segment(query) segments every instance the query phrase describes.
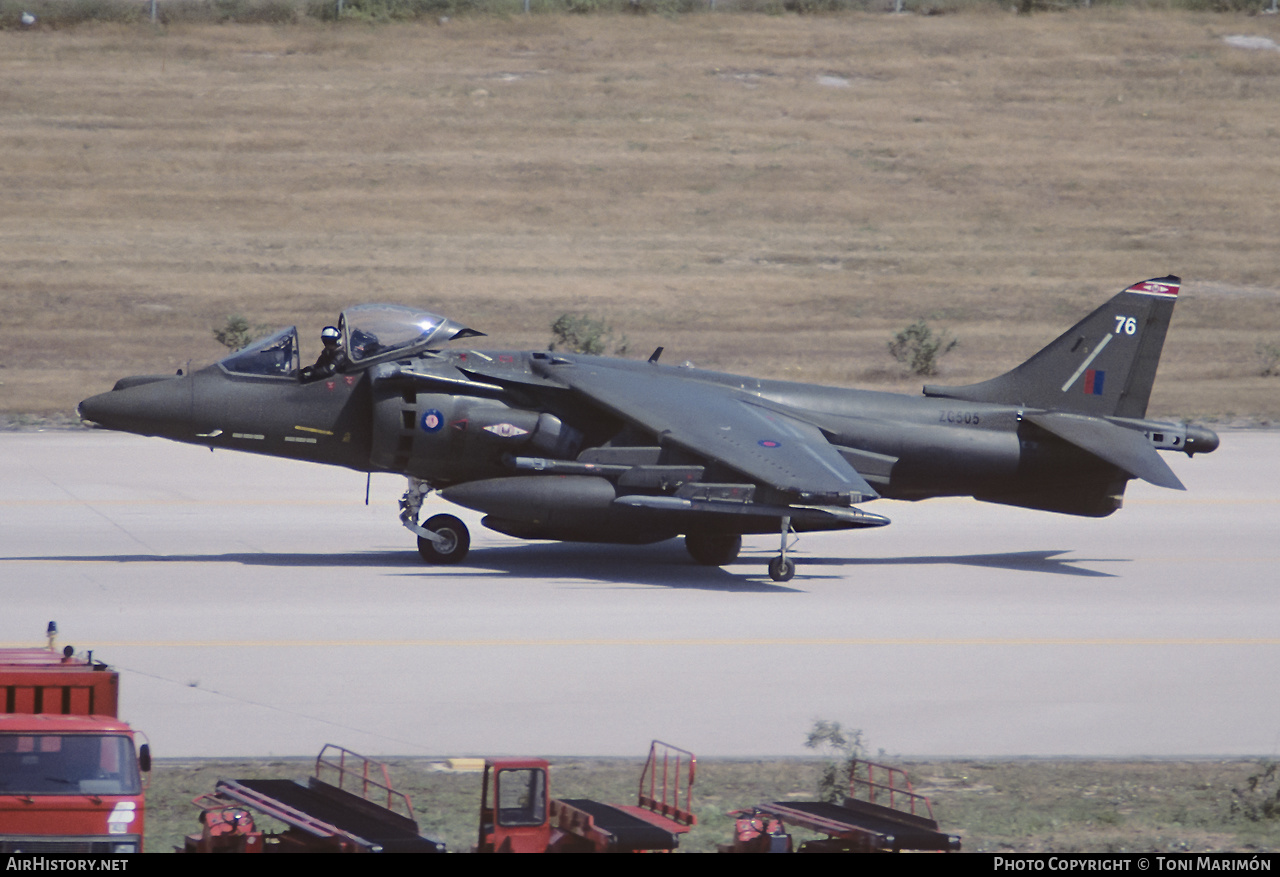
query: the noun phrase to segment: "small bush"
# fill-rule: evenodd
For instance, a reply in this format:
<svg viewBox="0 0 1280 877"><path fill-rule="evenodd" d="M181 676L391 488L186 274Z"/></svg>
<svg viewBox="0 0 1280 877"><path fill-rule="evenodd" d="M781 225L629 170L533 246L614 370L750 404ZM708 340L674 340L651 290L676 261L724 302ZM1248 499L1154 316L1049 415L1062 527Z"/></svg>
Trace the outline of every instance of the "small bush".
<svg viewBox="0 0 1280 877"><path fill-rule="evenodd" d="M560 316L551 326L553 339L548 349L553 351L560 349L570 352L594 355L601 355L608 351L616 355L625 354L628 345L624 336L615 343L613 329L607 323L587 315L570 314L566 313Z"/></svg>
<svg viewBox="0 0 1280 877"><path fill-rule="evenodd" d="M461 8L468 8L472 5L462 0L458 3L453 0L344 0L341 18L372 21L398 21L411 20L422 17L433 17L455 13ZM330 3L331 7L336 8L336 3Z"/></svg>
<svg viewBox="0 0 1280 877"><path fill-rule="evenodd" d="M828 760L823 766L819 777L817 793L819 800L838 803L849 793L850 785L857 760L865 757L863 742L863 732L859 729L845 731L839 722L816 720L807 737L805 747L825 754Z"/></svg>
<svg viewBox="0 0 1280 877"><path fill-rule="evenodd" d="M950 336L946 330L935 333L925 320L920 319L897 334L888 346L888 351L893 358L906 366L913 375L922 376L931 376L938 374L938 360L958 345L958 340Z"/></svg>
<svg viewBox="0 0 1280 877"><path fill-rule="evenodd" d="M1280 342L1259 342L1256 349L1260 364L1260 376L1280 376Z"/></svg>
<svg viewBox="0 0 1280 877"><path fill-rule="evenodd" d="M263 325L251 326L246 317L240 314L233 314L228 316L223 326L214 328L211 332L217 341L232 351L240 350L255 340L271 333L272 327Z"/></svg>
<svg viewBox="0 0 1280 877"><path fill-rule="evenodd" d="M700 11L709 7L708 0L627 0L623 7L630 11L639 14L658 14L670 17L675 15L692 13Z"/></svg>
<svg viewBox="0 0 1280 877"><path fill-rule="evenodd" d="M860 5L852 0L783 0L783 6L786 11L795 12L802 14L828 13L846 11L856 8Z"/></svg>
<svg viewBox="0 0 1280 877"><path fill-rule="evenodd" d="M1250 821L1257 822L1265 820L1280 819L1280 775L1276 774L1279 765L1275 762L1265 760L1258 763L1256 772L1246 779L1245 788L1232 788L1233 798L1229 809L1233 816L1242 816Z"/></svg>
<svg viewBox="0 0 1280 877"><path fill-rule="evenodd" d="M213 0L211 5L219 21L233 21L241 23L283 24L292 23L298 20L300 12L294 0Z"/></svg>

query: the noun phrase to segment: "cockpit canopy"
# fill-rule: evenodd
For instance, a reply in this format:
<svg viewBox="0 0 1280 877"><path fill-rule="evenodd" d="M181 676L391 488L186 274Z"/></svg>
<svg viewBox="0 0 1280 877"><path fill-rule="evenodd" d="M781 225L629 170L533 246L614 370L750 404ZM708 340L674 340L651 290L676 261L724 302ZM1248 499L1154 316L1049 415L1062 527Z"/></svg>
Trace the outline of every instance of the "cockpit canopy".
<svg viewBox="0 0 1280 877"><path fill-rule="evenodd" d="M356 365L388 360L416 353L433 345L439 345L456 338L475 337L484 334L435 314L403 306L383 304L367 304L348 308L342 315L339 325L349 360Z"/></svg>
<svg viewBox="0 0 1280 877"><path fill-rule="evenodd" d="M299 373L299 353L297 329L291 326L252 343L219 361L219 365L228 372L235 374L258 376L293 377Z"/></svg>
<svg viewBox="0 0 1280 877"><path fill-rule="evenodd" d="M480 336L484 334L435 314L399 305L370 304L350 307L341 315L339 323L350 369L414 354L454 339ZM298 334L295 326L273 333L220 360L218 364L227 372L240 375L296 378L300 372Z"/></svg>

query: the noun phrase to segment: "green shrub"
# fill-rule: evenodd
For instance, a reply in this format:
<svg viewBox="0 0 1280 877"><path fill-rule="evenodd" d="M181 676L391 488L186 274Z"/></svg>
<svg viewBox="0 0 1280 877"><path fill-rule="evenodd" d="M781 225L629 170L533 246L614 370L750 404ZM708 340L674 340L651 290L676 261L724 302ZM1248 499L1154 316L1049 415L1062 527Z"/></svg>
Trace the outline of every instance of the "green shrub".
<svg viewBox="0 0 1280 877"><path fill-rule="evenodd" d="M474 8L476 4L470 0L343 0L342 11L338 13L336 0L310 0L307 7L307 15L323 20L333 20L338 19L377 22L404 21L425 17L435 17L454 14L461 10Z"/></svg>
<svg viewBox="0 0 1280 877"><path fill-rule="evenodd" d="M233 314L228 316L222 327L216 327L211 331L216 341L233 351L240 350L252 342L271 333L272 327L264 325L251 326L247 318L240 314Z"/></svg>
<svg viewBox="0 0 1280 877"><path fill-rule="evenodd" d="M1241 816L1253 822L1276 819L1280 819L1280 777L1277 773L1278 763L1264 759L1257 766L1257 771L1246 779L1245 788L1232 788L1233 798L1229 809L1233 816Z"/></svg>
<svg viewBox="0 0 1280 877"><path fill-rule="evenodd" d="M839 12L861 7L861 3L856 0L783 0L784 10L804 14Z"/></svg>
<svg viewBox="0 0 1280 877"><path fill-rule="evenodd" d="M1256 350L1260 363L1260 376L1275 376L1280 375L1280 342L1265 342L1258 342Z"/></svg>
<svg viewBox="0 0 1280 877"><path fill-rule="evenodd" d="M827 759L820 772L817 791L818 800L829 802L839 802L848 795L857 760L865 757L863 742L863 733L859 728L847 731L837 722L816 719L805 741L806 748L821 752Z"/></svg>
<svg viewBox="0 0 1280 877"><path fill-rule="evenodd" d="M709 4L708 0L625 0L624 7L635 13L644 14L657 14L671 16L696 12L708 8Z"/></svg>
<svg viewBox="0 0 1280 877"><path fill-rule="evenodd" d="M298 21L300 11L294 0L212 0L211 4L218 20L248 23L286 24Z"/></svg>
<svg viewBox="0 0 1280 877"><path fill-rule="evenodd" d="M605 322L586 315L570 314L566 313L560 316L551 326L553 339L548 349L553 351L560 349L570 352L594 355L603 355L607 350L616 355L625 354L627 347L625 336L615 343L613 329Z"/></svg>
<svg viewBox="0 0 1280 877"><path fill-rule="evenodd" d="M957 346L958 340L949 336L945 330L935 333L925 320L920 319L897 334L888 346L888 351L893 358L906 366L913 375L922 376L931 376L938 374L938 360Z"/></svg>

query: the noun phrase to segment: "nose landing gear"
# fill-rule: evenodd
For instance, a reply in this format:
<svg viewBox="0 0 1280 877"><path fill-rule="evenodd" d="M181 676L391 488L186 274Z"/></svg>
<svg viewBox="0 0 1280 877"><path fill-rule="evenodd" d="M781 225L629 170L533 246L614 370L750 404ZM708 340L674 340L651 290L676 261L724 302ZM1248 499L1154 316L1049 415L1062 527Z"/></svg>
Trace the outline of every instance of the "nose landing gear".
<svg viewBox="0 0 1280 877"><path fill-rule="evenodd" d="M423 503L432 489L426 482L410 476L407 490L399 502L401 523L416 535L419 554L425 562L435 564L455 564L461 562L468 553L470 544L469 530L463 522L453 515L443 514L433 516L421 525L417 522Z"/></svg>

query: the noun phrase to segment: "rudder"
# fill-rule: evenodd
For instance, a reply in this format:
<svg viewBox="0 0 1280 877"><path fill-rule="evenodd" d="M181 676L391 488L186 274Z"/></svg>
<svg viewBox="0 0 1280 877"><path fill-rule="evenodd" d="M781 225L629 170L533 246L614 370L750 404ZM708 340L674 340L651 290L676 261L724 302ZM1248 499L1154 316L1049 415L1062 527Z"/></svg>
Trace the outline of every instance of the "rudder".
<svg viewBox="0 0 1280 877"><path fill-rule="evenodd" d="M957 387L925 385L925 395L1093 415L1144 418L1181 279L1171 275L1137 283L1120 292L1025 362L999 377L980 383Z"/></svg>

